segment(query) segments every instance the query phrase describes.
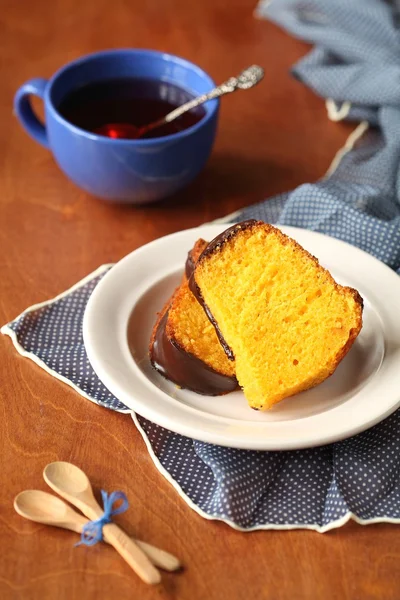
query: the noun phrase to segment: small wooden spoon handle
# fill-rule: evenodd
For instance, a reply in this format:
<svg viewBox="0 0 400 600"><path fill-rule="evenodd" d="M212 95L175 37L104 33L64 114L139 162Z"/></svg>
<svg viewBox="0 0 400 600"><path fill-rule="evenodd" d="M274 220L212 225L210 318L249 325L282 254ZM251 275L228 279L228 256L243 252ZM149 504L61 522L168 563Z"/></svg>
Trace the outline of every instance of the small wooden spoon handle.
<svg viewBox="0 0 400 600"><path fill-rule="evenodd" d="M104 526L103 531L104 539L114 547L129 565L143 581L149 584L158 584L161 580L160 572L155 568L146 555L130 537L113 522Z"/></svg>
<svg viewBox="0 0 400 600"><path fill-rule="evenodd" d="M175 571L181 568L181 564L178 558L168 552L165 551L143 541L136 539L136 543L146 554L154 565L167 571Z"/></svg>
<svg viewBox="0 0 400 600"><path fill-rule="evenodd" d="M172 572L181 568L181 564L178 558L172 554L155 546L132 537L133 542L137 544L155 566L164 570ZM84 525L90 521L77 513L74 513L81 518L74 528L77 533L81 533L83 525ZM67 528L72 529L74 525L70 524ZM103 540L108 543L106 539Z"/></svg>
<svg viewBox="0 0 400 600"><path fill-rule="evenodd" d="M157 567L170 572L180 569L182 565L177 557L170 553L155 546L132 537L133 542L136 543L147 556L153 564ZM82 519L74 530L78 533L81 533L83 525L84 525L89 521L83 516ZM107 538L103 540L108 543Z"/></svg>

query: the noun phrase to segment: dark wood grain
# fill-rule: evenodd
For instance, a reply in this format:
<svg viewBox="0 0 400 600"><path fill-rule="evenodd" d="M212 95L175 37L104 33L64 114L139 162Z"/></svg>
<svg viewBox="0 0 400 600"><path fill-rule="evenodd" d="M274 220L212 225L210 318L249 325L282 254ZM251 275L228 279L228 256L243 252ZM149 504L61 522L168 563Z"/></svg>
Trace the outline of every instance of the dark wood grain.
<svg viewBox="0 0 400 600"><path fill-rule="evenodd" d="M101 264L115 261L137 247L164 234L200 224L277 193L321 177L350 130L327 120L323 101L290 77L288 69L306 50L306 46L290 38L269 23L252 18L253 4L245 0L188 2L181 0L96 0L16 1L0 0L1 79L0 110L0 248L0 321L4 324L32 304L56 295ZM8 338L0 337L1 398L0 553L0 596L1 600L156 599L202 600L241 599L399 599L400 538L394 525L359 526L351 525L324 535L306 531L239 533L220 523L205 521L190 509L156 470L129 416L115 414L91 404L16 353ZM27 137L12 115L12 94L23 81L34 76L49 76L62 64L83 54L106 47L150 47L180 54L202 65L218 82L251 63L264 64L267 73L263 84L249 93L238 94L224 100L216 145L208 166L195 183L166 202L145 208L115 207L84 194L62 176L50 154ZM163 584L155 589L144 586L113 550L104 546L74 548L75 534L26 522L13 512L12 500L22 488L45 488L41 475L45 463L58 459L72 461L86 470L97 489L125 489L132 508L117 520L129 531L180 556L186 566L184 573L163 576Z"/></svg>

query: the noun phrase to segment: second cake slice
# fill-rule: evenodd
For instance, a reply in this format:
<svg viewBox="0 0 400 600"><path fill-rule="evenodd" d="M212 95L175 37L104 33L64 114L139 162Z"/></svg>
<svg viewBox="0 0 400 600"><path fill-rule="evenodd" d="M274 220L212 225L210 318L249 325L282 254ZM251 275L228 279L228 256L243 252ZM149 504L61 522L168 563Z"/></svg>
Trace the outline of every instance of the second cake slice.
<svg viewBox="0 0 400 600"><path fill-rule="evenodd" d="M200 238L189 253L185 268L185 274L182 282L162 310L154 327L150 344L150 357L153 367L165 377L180 386L205 395L218 395L227 393L236 389L238 385L235 374L235 362L228 359L220 344L214 328L190 290L188 284L188 280L201 253L207 246L207 242Z"/></svg>

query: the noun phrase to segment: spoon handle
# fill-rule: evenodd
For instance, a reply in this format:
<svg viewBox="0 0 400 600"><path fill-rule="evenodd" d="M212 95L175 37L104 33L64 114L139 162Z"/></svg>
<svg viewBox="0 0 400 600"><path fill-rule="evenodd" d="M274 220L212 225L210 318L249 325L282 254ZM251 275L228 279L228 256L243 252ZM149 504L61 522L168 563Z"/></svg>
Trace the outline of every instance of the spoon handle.
<svg viewBox="0 0 400 600"><path fill-rule="evenodd" d="M175 571L181 568L181 564L178 558L172 554L155 546L135 538L126 537L134 543L132 544L137 545L155 566L167 571ZM81 533L83 527L89 520L75 512L75 515L80 518L77 521L75 527L67 527L79 533ZM111 544L107 534L106 525L103 529L104 539L106 543ZM124 535L126 535L123 531Z"/></svg>
<svg viewBox="0 0 400 600"><path fill-rule="evenodd" d="M153 564L155 566L167 571L175 571L181 568L181 564L178 558L172 554L155 546L136 538L128 538L142 550ZM89 522L87 518L74 511L74 522L70 521L66 524L60 526L72 530L78 533L82 533L83 526ZM105 542L110 544L109 540L107 539L106 532L103 530Z"/></svg>
<svg viewBox="0 0 400 600"><path fill-rule="evenodd" d="M103 526L103 532L104 540L114 547L115 549L144 582L150 584L157 584L162 580L159 572L141 548L118 526L114 522ZM83 513L87 517L92 520L100 518L103 512L93 495L89 502L89 497L78 499L75 497L68 500L75 504Z"/></svg>
<svg viewBox="0 0 400 600"><path fill-rule="evenodd" d="M259 65L253 65L243 71L236 77L232 77L212 90L197 97L189 101L178 107L160 119L152 123L141 128L136 137L140 137L150 131L174 120L186 112L208 101L219 97L226 94L231 93L239 89L249 89L261 81L264 76L264 70Z"/></svg>
<svg viewBox="0 0 400 600"><path fill-rule="evenodd" d="M136 538L130 538L147 556L153 564L153 565L166 571L172 572L181 568L181 564L178 558L172 554L155 546ZM82 521L76 524L76 527L69 526L64 528L72 529L78 533L81 533L83 526L89 521L82 516ZM104 542L109 543L107 538L104 534Z"/></svg>
<svg viewBox="0 0 400 600"><path fill-rule="evenodd" d="M150 584L158 584L161 580L160 572L155 568L141 548L121 529L115 523L111 523L104 526L103 531L104 539L115 548L122 557L144 582Z"/></svg>
<svg viewBox="0 0 400 600"><path fill-rule="evenodd" d="M181 564L178 558L172 554L166 551L152 545L146 542L136 539L135 541L138 546L142 549L149 558L154 565L164 570L172 572L177 570L181 568Z"/></svg>

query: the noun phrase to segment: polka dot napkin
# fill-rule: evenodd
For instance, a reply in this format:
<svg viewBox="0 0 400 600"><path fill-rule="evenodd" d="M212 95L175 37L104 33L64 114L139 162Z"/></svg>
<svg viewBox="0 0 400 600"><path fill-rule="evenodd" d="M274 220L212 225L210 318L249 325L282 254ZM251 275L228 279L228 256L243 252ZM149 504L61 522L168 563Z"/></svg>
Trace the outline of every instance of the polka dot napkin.
<svg viewBox="0 0 400 600"><path fill-rule="evenodd" d="M399 469L400 437L400 410L383 422L370 430L348 440L322 448L285 452L266 452L231 449L200 442L181 436L152 423L138 415L132 416L143 437L157 467L190 505L205 518L222 520L241 530L302 527L322 531L342 525L351 517L361 522L392 521L400 518L400 484ZM1 330L11 337L18 351L32 359L50 373L75 388L82 396L106 408L123 412L131 412L107 390L93 371L86 354L82 334L82 322L86 304L94 288L111 266L106 265L56 299L30 308Z"/></svg>

